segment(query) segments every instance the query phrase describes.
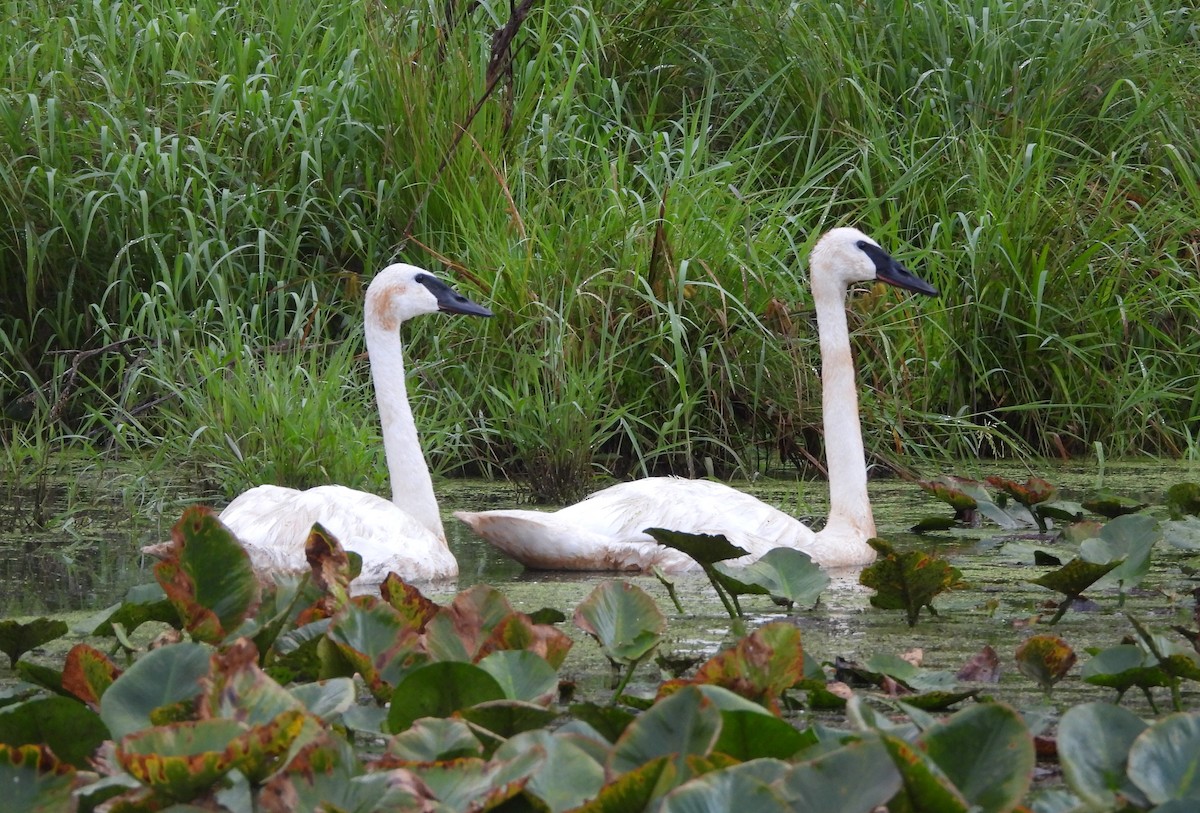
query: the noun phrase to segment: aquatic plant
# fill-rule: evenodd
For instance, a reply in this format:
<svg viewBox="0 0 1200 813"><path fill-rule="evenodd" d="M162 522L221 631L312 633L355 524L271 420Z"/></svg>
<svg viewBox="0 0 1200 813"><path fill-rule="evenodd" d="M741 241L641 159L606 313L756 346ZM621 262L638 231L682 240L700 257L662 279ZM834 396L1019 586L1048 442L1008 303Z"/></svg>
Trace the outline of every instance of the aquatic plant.
<svg viewBox="0 0 1200 813"><path fill-rule="evenodd" d="M880 559L863 569L859 577L859 583L876 591L870 598L871 605L884 609L900 609L905 611L908 626L915 626L922 608L927 609L933 615L938 615L931 602L940 593L964 587L960 571L949 564L944 558L917 550L897 551L887 540L873 539L868 543L879 552Z"/></svg>

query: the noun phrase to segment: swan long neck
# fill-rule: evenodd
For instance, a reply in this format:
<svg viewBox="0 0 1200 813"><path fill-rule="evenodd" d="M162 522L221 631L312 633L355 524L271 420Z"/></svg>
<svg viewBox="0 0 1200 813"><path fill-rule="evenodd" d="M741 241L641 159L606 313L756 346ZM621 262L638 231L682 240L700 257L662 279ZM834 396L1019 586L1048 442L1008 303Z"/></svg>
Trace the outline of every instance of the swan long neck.
<svg viewBox="0 0 1200 813"><path fill-rule="evenodd" d="M830 276L813 275L812 289L816 311L822 364L822 408L830 497L830 513L826 528L840 533L852 529L866 538L875 536L875 527L868 494L865 457L858 406L858 393L846 313L846 286Z"/></svg>
<svg viewBox="0 0 1200 813"><path fill-rule="evenodd" d="M426 527L440 539L444 540L445 536L429 470L422 451L407 393L402 347L397 325L385 326L368 319L364 329L392 492L392 502Z"/></svg>

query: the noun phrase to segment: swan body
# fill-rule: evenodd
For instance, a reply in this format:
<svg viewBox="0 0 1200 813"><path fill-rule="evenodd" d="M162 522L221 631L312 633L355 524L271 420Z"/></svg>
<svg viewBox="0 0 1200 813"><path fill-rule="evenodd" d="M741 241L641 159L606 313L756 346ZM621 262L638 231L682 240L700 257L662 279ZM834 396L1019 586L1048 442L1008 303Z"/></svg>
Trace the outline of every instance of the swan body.
<svg viewBox="0 0 1200 813"><path fill-rule="evenodd" d="M823 235L810 255L810 282L816 309L822 361L822 403L830 494L830 515L823 530L815 532L791 516L755 498L720 483L667 477L646 478L606 488L560 511L500 510L455 513L473 532L531 569L644 571L656 566L669 573L697 569L699 563L682 553L659 545L643 531L655 527L693 533L722 534L749 553L732 564L745 565L776 547L789 547L806 552L825 568L858 567L872 562L876 552L866 543L876 532L867 491L867 476L845 302L849 284L877 280L917 293L936 296L937 290L910 272L859 229L838 227Z"/></svg>
<svg viewBox="0 0 1200 813"><path fill-rule="evenodd" d="M407 396L399 326L404 320L435 311L490 317L492 312L461 295L427 271L407 264L392 264L377 274L368 287L365 300L365 335L392 489L392 500L339 485L326 485L303 490L261 484L237 497L218 516L248 551L255 570L263 577L278 572L300 572L308 569L304 547L313 523L320 523L346 548L362 557L362 570L353 587L377 584L391 571L408 580L426 581L453 578L458 575L458 565L447 545L429 472L422 451Z"/></svg>

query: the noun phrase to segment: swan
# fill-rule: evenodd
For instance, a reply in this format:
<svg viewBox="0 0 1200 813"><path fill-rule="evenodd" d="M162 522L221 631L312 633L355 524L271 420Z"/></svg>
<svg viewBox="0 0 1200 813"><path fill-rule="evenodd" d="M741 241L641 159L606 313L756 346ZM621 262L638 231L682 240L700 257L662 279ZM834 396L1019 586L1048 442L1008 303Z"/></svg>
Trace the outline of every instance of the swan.
<svg viewBox="0 0 1200 813"><path fill-rule="evenodd" d="M619 484L594 493L578 503L554 512L520 510L458 511L454 515L481 537L530 569L644 571L656 566L669 573L698 568L697 562L679 551L658 545L643 529L657 527L694 533L721 534L749 552L733 564L747 564L775 547L791 547L808 553L816 563L829 569L864 565L874 560L876 552L866 543L876 532L867 490L867 476L845 304L849 284L877 280L914 292L936 297L936 289L913 274L860 230L845 227L832 229L822 236L810 253L810 284L816 310L822 363L822 405L830 495L830 513L824 529L816 533L791 516L751 496L718 482L658 476Z"/></svg>
<svg viewBox="0 0 1200 813"><path fill-rule="evenodd" d="M278 572L301 572L308 569L304 547L312 525L319 521L344 547L362 556L362 571L351 586L357 588L382 582L391 571L408 580L431 581L457 577L458 563L448 548L428 468L422 451L407 394L399 327L403 321L422 314L441 312L491 317L491 311L463 296L428 271L401 262L387 266L375 276L367 289L364 306L365 337L392 491L392 500L335 484L302 490L262 484L238 496L218 516L240 541L260 578Z"/></svg>

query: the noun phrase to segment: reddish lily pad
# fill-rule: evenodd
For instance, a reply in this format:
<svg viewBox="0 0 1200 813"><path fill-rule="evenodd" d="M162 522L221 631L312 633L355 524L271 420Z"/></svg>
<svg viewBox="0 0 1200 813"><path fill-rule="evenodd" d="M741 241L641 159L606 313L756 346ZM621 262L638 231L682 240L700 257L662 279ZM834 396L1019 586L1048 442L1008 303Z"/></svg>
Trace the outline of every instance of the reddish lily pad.
<svg viewBox="0 0 1200 813"><path fill-rule="evenodd" d="M202 506L194 506L187 509L172 530L172 541L162 552L163 560L155 565L156 578L195 640L213 643L220 642L257 609L261 598L259 584L245 550L211 510Z"/></svg>
<svg viewBox="0 0 1200 813"><path fill-rule="evenodd" d="M1039 477L1030 477L1023 483L999 476L988 476L985 481L997 488L1023 505L1030 507L1052 499L1058 489L1047 481Z"/></svg>
<svg viewBox="0 0 1200 813"><path fill-rule="evenodd" d="M694 678L689 681L669 682L663 686L669 691L685 684L709 684L721 686L779 713L779 700L783 693L804 677L804 661L799 629L787 622L772 622L761 627L742 639L732 648L716 655L698 669Z"/></svg>
<svg viewBox="0 0 1200 813"><path fill-rule="evenodd" d="M64 665L62 679L63 688L84 702L94 710L99 710L100 698L122 671L103 653L93 647L81 643L73 647L67 654Z"/></svg>
<svg viewBox="0 0 1200 813"><path fill-rule="evenodd" d="M1063 679L1076 662L1076 654L1067 642L1058 636L1044 634L1031 636L1017 648L1015 655L1019 671L1037 682L1042 689L1048 692L1057 683Z"/></svg>

